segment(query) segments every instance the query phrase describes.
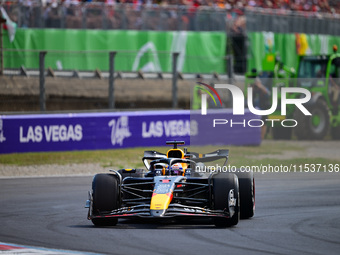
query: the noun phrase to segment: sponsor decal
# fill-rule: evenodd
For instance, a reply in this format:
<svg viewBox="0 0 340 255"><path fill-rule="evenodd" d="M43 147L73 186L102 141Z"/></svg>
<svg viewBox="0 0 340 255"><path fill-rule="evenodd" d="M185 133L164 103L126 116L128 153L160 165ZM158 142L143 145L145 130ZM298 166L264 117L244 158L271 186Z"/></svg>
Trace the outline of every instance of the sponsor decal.
<svg viewBox="0 0 340 255"><path fill-rule="evenodd" d="M127 138L131 136L131 134L129 130L128 120L128 116L123 116L117 119L112 119L108 124L111 128L111 141L112 145L116 145L117 144L121 146L123 146L123 142L125 138Z"/></svg>
<svg viewBox="0 0 340 255"><path fill-rule="evenodd" d="M193 120L192 121L186 120L170 120L168 121L155 121L145 122L147 121L142 122L142 137L144 138L159 137L163 137L164 135L167 137L175 137L190 136L190 135L194 136L198 134L198 126L197 121Z"/></svg>
<svg viewBox="0 0 340 255"><path fill-rule="evenodd" d="M20 143L27 143L31 142L35 143L39 143L44 141L49 142L60 142L77 141L81 141L83 137L83 132L82 134L83 129L81 125L77 124L78 125L49 125L39 126L41 125L33 126L28 126L28 128L21 126L19 128L19 139Z"/></svg>
<svg viewBox="0 0 340 255"><path fill-rule="evenodd" d="M232 188L229 192L229 207L233 207L231 206L235 207L236 205L236 199L234 194L234 190Z"/></svg>
<svg viewBox="0 0 340 255"><path fill-rule="evenodd" d="M133 62L132 71L153 72L163 72L162 67L160 59L164 58L164 54L161 53L153 41L148 41L139 49L137 54ZM184 66L186 57L186 49L185 45L187 44L187 40L188 36L186 31L179 31L173 33L173 38L171 44L170 52L178 52L179 54L177 62L177 71L181 72ZM167 66L171 66L171 58L169 58ZM163 69L166 68L163 62Z"/></svg>

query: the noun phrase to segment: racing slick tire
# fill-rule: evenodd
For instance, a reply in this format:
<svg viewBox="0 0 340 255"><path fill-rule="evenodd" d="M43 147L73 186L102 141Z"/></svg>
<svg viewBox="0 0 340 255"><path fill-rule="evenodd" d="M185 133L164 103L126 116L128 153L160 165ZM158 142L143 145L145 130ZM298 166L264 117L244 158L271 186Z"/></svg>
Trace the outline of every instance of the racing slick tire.
<svg viewBox="0 0 340 255"><path fill-rule="evenodd" d="M240 208L239 185L238 179L235 174L227 173L220 173L213 176L213 200L212 198L213 205L213 209L218 210L229 210L229 196L230 190L234 190L233 194L236 199L236 203L234 207L234 215L230 218L214 218L214 222L215 226L221 228L230 227L238 224L240 217L240 213L239 208Z"/></svg>
<svg viewBox="0 0 340 255"><path fill-rule="evenodd" d="M94 215L100 214L102 212L107 212L119 208L119 186L118 179L115 175L109 174L97 174L94 178L92 184L92 192L93 200L92 211ZM113 226L117 224L118 220L117 218L93 218L92 221L95 226Z"/></svg>
<svg viewBox="0 0 340 255"><path fill-rule="evenodd" d="M253 172L240 172L240 171L236 173L239 182L240 202L240 218L242 219L246 219L250 218L254 216L255 208L255 181Z"/></svg>
<svg viewBox="0 0 340 255"><path fill-rule="evenodd" d="M305 116L301 111L297 109L294 114L294 117L298 124L294 129L296 135L299 140L322 140L327 134L329 130L330 122L330 115L328 107L324 100L319 99L312 105L307 108L313 114L310 116Z"/></svg>

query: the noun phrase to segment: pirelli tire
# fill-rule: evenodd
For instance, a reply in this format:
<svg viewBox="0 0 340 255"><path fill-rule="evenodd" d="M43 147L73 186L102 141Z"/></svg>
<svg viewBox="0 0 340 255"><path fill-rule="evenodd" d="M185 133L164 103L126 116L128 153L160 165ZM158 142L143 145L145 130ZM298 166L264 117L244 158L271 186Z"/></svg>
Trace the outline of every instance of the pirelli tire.
<svg viewBox="0 0 340 255"><path fill-rule="evenodd" d="M243 219L247 219L253 217L255 212L255 180L253 172L242 172L238 171L236 174L238 178L239 183L240 201L240 218Z"/></svg>
<svg viewBox="0 0 340 255"><path fill-rule="evenodd" d="M120 207L119 191L119 181L116 175L110 174L97 174L94 178L92 184L92 200L93 198L92 211L94 216L99 215L103 212L107 212L111 211ZM118 220L117 218L93 218L92 221L95 226L113 226L117 224Z"/></svg>
<svg viewBox="0 0 340 255"><path fill-rule="evenodd" d="M213 205L213 209L218 210L229 210L229 196L231 189L234 198L236 198L236 203L234 207L233 205L234 213L231 218L214 218L214 222L215 226L221 228L230 227L238 224L240 217L240 209L239 211L240 206L239 185L238 179L236 175L231 173L219 173L213 176L212 201Z"/></svg>
<svg viewBox="0 0 340 255"><path fill-rule="evenodd" d="M312 115L304 115L299 109L295 109L294 118L299 124L295 127L295 134L299 140L322 140L327 134L329 130L330 124L330 115L329 110L325 101L319 98L315 103L308 107L308 109Z"/></svg>

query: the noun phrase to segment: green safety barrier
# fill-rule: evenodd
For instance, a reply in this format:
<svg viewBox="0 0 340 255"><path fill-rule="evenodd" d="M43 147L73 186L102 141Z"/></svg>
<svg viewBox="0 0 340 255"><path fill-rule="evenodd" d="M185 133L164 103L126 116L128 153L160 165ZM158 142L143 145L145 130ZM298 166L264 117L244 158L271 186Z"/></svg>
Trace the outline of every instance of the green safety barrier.
<svg viewBox="0 0 340 255"><path fill-rule="evenodd" d="M248 35L249 40L248 57L249 55L247 68L249 72L253 68L257 68L258 71L266 70L265 58L270 53L279 54L283 63L287 66L296 68L299 55L312 55L329 54L333 53L333 45L337 45L340 51L340 37L327 35L315 35L298 33L294 34L284 34L268 32L249 32Z"/></svg>
<svg viewBox="0 0 340 255"><path fill-rule="evenodd" d="M39 63L37 50L48 50L45 61L47 67L54 69L71 70L109 70L108 51L117 51L115 66L116 71L135 71L172 72L172 52L180 52L177 64L179 71L186 73L225 73L226 34L222 32L196 32L178 31L174 32L119 30L94 30L52 29L17 29L14 41L10 43L6 32L4 38L4 64L5 68L18 68L22 66L35 69L39 68ZM9 51L9 49L22 50L20 51Z"/></svg>

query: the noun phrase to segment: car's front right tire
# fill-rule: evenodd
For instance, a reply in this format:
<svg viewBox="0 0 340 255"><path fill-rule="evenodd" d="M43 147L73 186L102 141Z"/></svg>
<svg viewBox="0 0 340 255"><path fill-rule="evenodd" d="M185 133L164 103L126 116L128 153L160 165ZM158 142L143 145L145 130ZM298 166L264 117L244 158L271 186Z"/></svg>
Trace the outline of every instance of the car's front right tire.
<svg viewBox="0 0 340 255"><path fill-rule="evenodd" d="M254 216L255 208L255 181L253 172L239 172L237 174L239 182L240 198L240 215L241 219L246 219L250 218Z"/></svg>
<svg viewBox="0 0 340 255"><path fill-rule="evenodd" d="M111 174L97 174L94 178L92 184L92 197L93 199L92 212L94 216L109 212L115 209L118 209L120 204L119 199L119 184L118 179L115 175ZM109 218L93 218L92 221L95 226L113 226L117 224L118 220L117 218L113 218L107 217Z"/></svg>

